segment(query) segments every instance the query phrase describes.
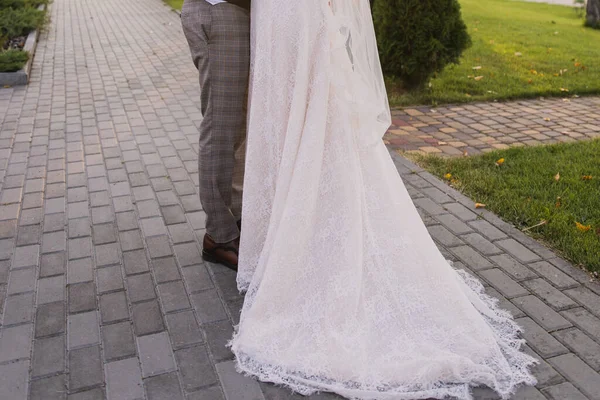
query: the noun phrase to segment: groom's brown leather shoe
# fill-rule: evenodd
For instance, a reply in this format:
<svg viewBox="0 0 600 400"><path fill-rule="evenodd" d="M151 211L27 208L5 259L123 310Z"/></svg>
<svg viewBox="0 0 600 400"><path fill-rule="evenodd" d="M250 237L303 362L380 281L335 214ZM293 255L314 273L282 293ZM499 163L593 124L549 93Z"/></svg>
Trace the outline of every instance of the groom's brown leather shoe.
<svg viewBox="0 0 600 400"><path fill-rule="evenodd" d="M231 242L223 244L216 243L210 235L205 234L203 241L203 249L202 256L204 260L213 263L220 264L235 271L238 271L238 262L239 240L235 240Z"/></svg>

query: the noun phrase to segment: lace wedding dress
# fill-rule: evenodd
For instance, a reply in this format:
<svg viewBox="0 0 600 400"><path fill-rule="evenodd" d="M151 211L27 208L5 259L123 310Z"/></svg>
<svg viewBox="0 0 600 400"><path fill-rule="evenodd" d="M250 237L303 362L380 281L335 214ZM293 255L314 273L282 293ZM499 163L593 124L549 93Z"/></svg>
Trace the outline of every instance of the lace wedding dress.
<svg viewBox="0 0 600 400"><path fill-rule="evenodd" d="M519 351L518 328L508 313L498 309L494 301L483 293L482 285L464 272L454 270L437 249L416 210L381 139L389 123L389 114L367 0L254 0L252 14L252 51L249 126L238 287L247 292L239 326L230 344L240 371L268 382L285 385L302 395L325 390L353 399L417 399L450 397L470 400L472 386L489 386L507 399L520 384L535 384L528 368L536 361Z"/></svg>

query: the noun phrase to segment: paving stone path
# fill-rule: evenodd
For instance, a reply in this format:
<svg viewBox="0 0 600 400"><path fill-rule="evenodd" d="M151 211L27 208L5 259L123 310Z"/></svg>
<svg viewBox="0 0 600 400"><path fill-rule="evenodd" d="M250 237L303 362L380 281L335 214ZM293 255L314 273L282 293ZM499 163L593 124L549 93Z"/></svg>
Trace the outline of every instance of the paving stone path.
<svg viewBox="0 0 600 400"><path fill-rule="evenodd" d="M393 126L384 137L390 147L397 150L433 154L450 157L478 154L498 149L520 146L526 146L583 140L600 137L600 97L586 97L582 98L533 100L503 103L482 103L432 108L428 107L416 107L393 111Z"/></svg>
<svg viewBox="0 0 600 400"><path fill-rule="evenodd" d="M196 78L180 28L178 17L157 0L55 0L51 7L52 25L42 36L34 65L34 76L28 88L0 88L0 400L89 400L110 399L267 400L302 399L281 389L237 375L226 344L233 331L243 299L236 290L233 272L201 261L198 239L203 235L204 217L197 195L197 126L201 119ZM600 392L600 289L587 275L493 215L473 209L471 201L395 154L396 163L431 233L447 257L478 275L522 325L529 350L543 360L537 369L538 387L522 389L514 399L599 400ZM476 400L495 399L489 390L476 390ZM324 393L311 399L336 399Z"/></svg>

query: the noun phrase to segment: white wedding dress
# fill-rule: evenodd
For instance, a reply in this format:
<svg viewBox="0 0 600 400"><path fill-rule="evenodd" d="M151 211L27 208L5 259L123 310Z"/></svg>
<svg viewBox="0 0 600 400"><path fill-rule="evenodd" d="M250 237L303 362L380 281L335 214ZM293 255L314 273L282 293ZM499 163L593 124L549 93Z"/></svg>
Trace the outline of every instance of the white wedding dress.
<svg viewBox="0 0 600 400"><path fill-rule="evenodd" d="M252 51L249 126L238 287L247 292L239 326L230 344L240 371L265 381L285 385L304 395L319 391L334 392L351 399L401 399L450 398L470 399L472 386L489 386L507 399L519 385L536 383L529 370L535 360L521 352L517 326L508 313L499 309L477 280L451 267L432 241L405 188L381 138L390 121L376 48L368 0L254 0L252 14Z"/></svg>

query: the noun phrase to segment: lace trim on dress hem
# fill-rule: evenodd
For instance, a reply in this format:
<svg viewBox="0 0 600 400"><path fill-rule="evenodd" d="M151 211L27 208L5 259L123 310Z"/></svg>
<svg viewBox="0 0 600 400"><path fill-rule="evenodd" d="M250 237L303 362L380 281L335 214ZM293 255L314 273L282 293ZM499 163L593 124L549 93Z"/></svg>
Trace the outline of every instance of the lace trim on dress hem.
<svg viewBox="0 0 600 400"><path fill-rule="evenodd" d="M413 400L434 398L441 399L450 397L459 400L473 400L471 393L473 387L481 386L483 382L453 383L438 382L427 387L417 384L401 386L385 385L374 386L353 382L341 382L318 376L307 376L300 371L287 371L278 366L265 364L257 361L251 356L236 349L237 325L234 336L228 344L236 356L236 370L242 374L255 377L263 381L285 386L298 393L306 396L319 392L333 392L354 400ZM525 341L519 337L521 329L508 312L499 308L497 299L485 294L485 289L481 282L463 270L455 270L458 277L485 306L488 310L479 310L496 337L500 348L511 368L512 374L509 381L498 382L495 375L485 384L496 391L503 399L509 399L521 385L536 385L536 380L529 370L540 361L520 351Z"/></svg>

